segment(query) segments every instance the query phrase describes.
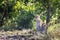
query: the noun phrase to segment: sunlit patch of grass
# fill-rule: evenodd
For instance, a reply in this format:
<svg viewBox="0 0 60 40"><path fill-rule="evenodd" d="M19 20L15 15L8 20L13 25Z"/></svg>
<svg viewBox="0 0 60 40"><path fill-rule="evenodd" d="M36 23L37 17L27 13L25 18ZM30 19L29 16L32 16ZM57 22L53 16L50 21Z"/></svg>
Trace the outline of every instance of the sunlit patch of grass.
<svg viewBox="0 0 60 40"><path fill-rule="evenodd" d="M48 31L51 31L58 27L59 29L60 27L60 22L59 24L55 24L48 27Z"/></svg>
<svg viewBox="0 0 60 40"><path fill-rule="evenodd" d="M48 27L48 33L50 39L51 37L51 40L53 39L54 40L60 40L60 23L56 23L58 24L50 25L52 26Z"/></svg>

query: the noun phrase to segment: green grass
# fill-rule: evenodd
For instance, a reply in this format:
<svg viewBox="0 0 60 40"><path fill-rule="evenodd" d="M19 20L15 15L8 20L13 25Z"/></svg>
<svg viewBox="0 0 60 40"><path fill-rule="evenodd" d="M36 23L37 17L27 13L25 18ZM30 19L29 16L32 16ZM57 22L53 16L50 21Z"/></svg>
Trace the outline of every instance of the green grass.
<svg viewBox="0 0 60 40"><path fill-rule="evenodd" d="M55 24L48 27L48 31L51 31L55 29L56 28L60 28L60 23L56 24Z"/></svg>

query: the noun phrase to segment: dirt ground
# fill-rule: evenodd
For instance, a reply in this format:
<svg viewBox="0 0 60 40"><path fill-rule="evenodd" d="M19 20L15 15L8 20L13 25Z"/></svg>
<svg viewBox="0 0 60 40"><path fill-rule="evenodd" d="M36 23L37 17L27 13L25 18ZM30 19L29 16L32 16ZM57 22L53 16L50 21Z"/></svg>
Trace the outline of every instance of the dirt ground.
<svg viewBox="0 0 60 40"><path fill-rule="evenodd" d="M0 31L0 40L45 40L45 36L46 37L44 33L44 35L39 32L38 32L31 30L24 30L26 29L22 30L20 32L20 30L8 31Z"/></svg>

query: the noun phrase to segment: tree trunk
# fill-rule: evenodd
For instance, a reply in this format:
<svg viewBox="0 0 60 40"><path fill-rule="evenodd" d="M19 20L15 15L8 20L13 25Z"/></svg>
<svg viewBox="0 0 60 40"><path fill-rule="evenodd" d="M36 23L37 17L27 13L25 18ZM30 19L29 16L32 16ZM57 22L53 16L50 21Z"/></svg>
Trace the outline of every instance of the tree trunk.
<svg viewBox="0 0 60 40"><path fill-rule="evenodd" d="M8 13L7 1L8 0L5 0L4 9L2 17L0 23L0 27L1 25L2 27L4 20L3 21L4 17L8 18L9 14Z"/></svg>
<svg viewBox="0 0 60 40"><path fill-rule="evenodd" d="M48 8L47 6L47 11L46 15L47 13L46 18L47 16L46 21L46 26L47 24L46 28L46 32L47 34L48 24L50 21L50 16L51 8L50 1L48 0L46 0Z"/></svg>
<svg viewBox="0 0 60 40"><path fill-rule="evenodd" d="M47 14L46 25L47 23L47 26L50 21L50 15L51 9L49 0L47 0L47 5L48 3L47 7L48 5L47 10Z"/></svg>

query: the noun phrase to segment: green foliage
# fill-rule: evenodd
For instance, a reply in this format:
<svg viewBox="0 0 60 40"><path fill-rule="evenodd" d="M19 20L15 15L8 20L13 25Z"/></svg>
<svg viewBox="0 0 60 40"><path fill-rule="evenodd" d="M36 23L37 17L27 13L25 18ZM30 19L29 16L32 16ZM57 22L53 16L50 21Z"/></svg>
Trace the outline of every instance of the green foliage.
<svg viewBox="0 0 60 40"><path fill-rule="evenodd" d="M41 18L45 23L47 17L46 17L47 15L46 14L48 10L47 10L47 7L48 7L48 2L46 0L6 0L5 2L4 0L0 0L0 20L2 20L3 25L2 25L3 29L5 28L6 29L7 28L7 31L8 29L34 28L35 29L35 21L33 21L33 19L35 14L39 14L40 15L40 14L43 14L41 15ZM60 19L60 0L50 0L49 2L50 2L50 6L51 6L51 13L50 13L50 17L51 19L50 19L50 22L52 20L54 21L55 20L55 21L57 20ZM4 18L3 18L3 20L2 20L3 14L6 12L7 12L7 14L5 14ZM5 7L5 4L6 4L6 7ZM8 11L6 11L6 8ZM6 15L8 16L6 17ZM8 19L7 17L9 17ZM10 14L8 15L8 14ZM4 11L5 10L5 11ZM16 24L15 24L16 23Z"/></svg>
<svg viewBox="0 0 60 40"><path fill-rule="evenodd" d="M21 26L23 28L32 28L32 22L31 22L33 18L33 13L32 15L31 11L27 11L29 12L23 10L22 12L21 10L21 13L19 17L18 18L18 22L19 28Z"/></svg>

